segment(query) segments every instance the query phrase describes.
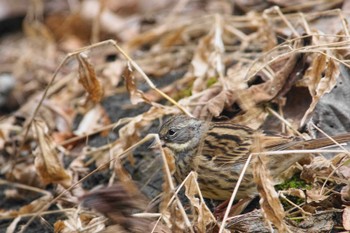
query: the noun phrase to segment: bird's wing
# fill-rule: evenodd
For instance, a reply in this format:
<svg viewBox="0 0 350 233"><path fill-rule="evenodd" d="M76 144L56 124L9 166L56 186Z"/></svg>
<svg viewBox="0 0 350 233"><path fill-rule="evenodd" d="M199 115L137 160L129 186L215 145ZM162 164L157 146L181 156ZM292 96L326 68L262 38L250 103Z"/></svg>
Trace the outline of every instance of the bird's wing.
<svg viewBox="0 0 350 233"><path fill-rule="evenodd" d="M261 136L256 137L256 142L259 147L264 148L265 151L279 151L289 149L300 143L302 139L294 137L292 137L281 135L276 136L266 135L259 135Z"/></svg>
<svg viewBox="0 0 350 233"><path fill-rule="evenodd" d="M201 143L198 151L206 160L215 162L221 165L226 164L241 163L245 162L250 153L253 140L252 136L254 132L251 128L239 125L235 125L231 123L219 122L214 123L216 124L210 124L206 133L206 135Z"/></svg>

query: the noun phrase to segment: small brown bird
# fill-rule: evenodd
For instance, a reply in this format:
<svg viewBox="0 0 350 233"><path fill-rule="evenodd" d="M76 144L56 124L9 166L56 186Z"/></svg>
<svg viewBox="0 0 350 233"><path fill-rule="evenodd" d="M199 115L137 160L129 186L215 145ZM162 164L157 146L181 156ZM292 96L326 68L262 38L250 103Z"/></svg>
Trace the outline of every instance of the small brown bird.
<svg viewBox="0 0 350 233"><path fill-rule="evenodd" d="M164 147L168 149L174 155L176 166L175 177L178 182L182 182L191 171L196 171L198 174L198 181L203 197L219 200L226 200L230 197L245 163L252 151L257 152L255 146L260 143L266 151L309 149L315 149L327 146L334 145L333 141L327 138L305 140L289 137L264 135L260 133L259 142L256 142L258 132L248 127L227 122L209 122L200 120L183 115L176 115L165 122L162 126L159 132L160 138ZM269 170L272 178L277 178L280 174L305 156L304 154L282 154L280 155L270 155L267 164ZM252 197L257 195L256 186L253 179L252 166L249 166L241 183L236 197L239 199L246 197ZM339 143L350 141L350 133L334 136L333 139Z"/></svg>

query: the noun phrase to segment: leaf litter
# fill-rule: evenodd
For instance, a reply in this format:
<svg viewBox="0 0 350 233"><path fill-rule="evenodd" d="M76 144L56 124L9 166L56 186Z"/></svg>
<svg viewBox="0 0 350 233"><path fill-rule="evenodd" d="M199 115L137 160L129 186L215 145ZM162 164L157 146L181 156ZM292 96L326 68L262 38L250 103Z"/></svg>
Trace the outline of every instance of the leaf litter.
<svg viewBox="0 0 350 233"><path fill-rule="evenodd" d="M59 232L143 232L269 232L275 230L282 232L339 232L349 230L349 151L330 148L331 156L319 153L308 164L295 166L292 171L301 180L307 183L307 187L295 187L276 191L264 164L263 154L253 158L254 174L260 196L260 202L239 215L215 219L211 201L203 199L197 183L195 173L190 173L186 181L178 187L173 180L174 161L171 155L159 147L156 133L162 121L169 115L183 113L208 120L228 120L257 129L267 129L293 136L309 137L331 135L350 130L350 116L346 112L350 98L347 79L349 67L348 62L349 30L347 23L346 3L340 0L331 3L316 0L311 3L279 1L260 3L253 1L212 1L200 3L193 1L171 1L152 7L139 1L125 3L109 1L85 1L69 7L63 4L64 12L49 11L47 1L33 1L26 13L22 32L1 37L1 73L9 74L17 84L7 91L6 101L1 107L0 138L1 204L0 219L9 232L31 232L38 231ZM110 96L117 96L115 105L107 101ZM115 110L108 106L118 106ZM318 130L320 125L325 132Z"/></svg>

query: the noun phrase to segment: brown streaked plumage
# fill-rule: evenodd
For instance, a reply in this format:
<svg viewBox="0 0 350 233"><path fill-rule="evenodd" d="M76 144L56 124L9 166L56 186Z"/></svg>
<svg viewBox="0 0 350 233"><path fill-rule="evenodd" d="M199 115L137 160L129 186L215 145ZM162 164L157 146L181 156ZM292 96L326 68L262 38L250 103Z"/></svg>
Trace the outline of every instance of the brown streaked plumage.
<svg viewBox="0 0 350 233"><path fill-rule="evenodd" d="M175 177L179 183L188 175L190 171L196 171L198 174L198 182L202 193L204 197L218 200L224 200L230 197L243 167L248 157L252 151L257 152L255 147L257 144L256 134L260 135L258 140L263 149L269 151L280 150L316 149L335 144L330 139L326 138L308 140L304 140L289 137L264 135L248 127L227 122L209 122L203 121L183 115L177 115L166 121L162 126L159 132L160 138L164 147L168 149L174 156L176 165ZM280 174L306 155L301 154L288 154L284 155L277 155L268 157L267 167L270 171L271 176L276 179ZM255 196L257 193L253 177L252 168L250 165L246 172L237 194L237 198L241 198ZM350 133L332 137L339 143L350 141Z"/></svg>

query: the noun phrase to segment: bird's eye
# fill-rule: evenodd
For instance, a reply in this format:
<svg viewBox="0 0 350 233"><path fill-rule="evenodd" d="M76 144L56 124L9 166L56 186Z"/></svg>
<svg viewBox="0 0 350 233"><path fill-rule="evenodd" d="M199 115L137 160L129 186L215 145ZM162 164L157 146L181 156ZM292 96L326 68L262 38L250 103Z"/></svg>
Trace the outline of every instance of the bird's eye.
<svg viewBox="0 0 350 233"><path fill-rule="evenodd" d="M175 135L176 133L176 131L172 129L169 129L168 131L168 135L171 136Z"/></svg>

